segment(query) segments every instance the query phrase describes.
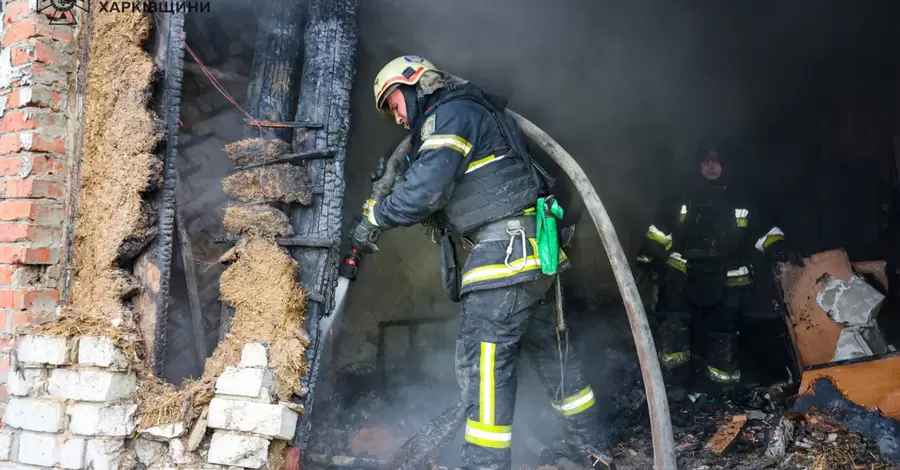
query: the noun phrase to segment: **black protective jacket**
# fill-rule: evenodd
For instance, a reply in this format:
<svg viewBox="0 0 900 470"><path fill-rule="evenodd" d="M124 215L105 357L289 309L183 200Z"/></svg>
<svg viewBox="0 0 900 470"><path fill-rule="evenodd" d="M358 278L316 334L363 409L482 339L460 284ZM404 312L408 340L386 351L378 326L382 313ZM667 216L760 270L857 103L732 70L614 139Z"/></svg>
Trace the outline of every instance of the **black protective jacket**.
<svg viewBox="0 0 900 470"><path fill-rule="evenodd" d="M487 223L525 214L547 190L547 184L532 163L520 129L493 101L488 102L477 88L468 85L453 90L443 89L427 97L421 115L416 117L411 125L414 157L403 182L395 187L393 193L377 203L374 208L375 223L384 230L401 226L411 226L427 220L459 237L472 234ZM496 241L481 243L473 247L463 269L461 294L472 290L501 287L537 279L542 273L535 242L531 237L523 247L517 241L507 267L505 251L508 243ZM568 261L560 262L560 270L568 268Z"/></svg>
<svg viewBox="0 0 900 470"><path fill-rule="evenodd" d="M749 285L752 281L752 249L769 255L784 243L784 233L775 225L761 208L732 195L725 188L708 185L681 197L669 198L660 205L653 223L647 233L640 260L662 266L664 262L670 269L664 278L669 282L687 281L689 294L701 304L713 303L720 297L723 287Z"/></svg>

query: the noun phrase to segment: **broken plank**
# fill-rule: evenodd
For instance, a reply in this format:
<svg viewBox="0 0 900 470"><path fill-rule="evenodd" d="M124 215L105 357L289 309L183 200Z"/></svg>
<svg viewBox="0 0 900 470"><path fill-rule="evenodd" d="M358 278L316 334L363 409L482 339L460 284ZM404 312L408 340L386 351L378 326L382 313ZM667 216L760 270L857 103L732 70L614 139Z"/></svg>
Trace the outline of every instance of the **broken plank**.
<svg viewBox="0 0 900 470"><path fill-rule="evenodd" d="M705 445L704 449L717 455L722 455L730 448L734 441L743 429L747 422L747 417L743 415L736 415L728 422L719 427L718 431Z"/></svg>
<svg viewBox="0 0 900 470"><path fill-rule="evenodd" d="M294 163L300 161L332 158L335 153L335 149L325 149L323 150L316 150L298 153L288 154L282 157L272 160L235 167L235 171L245 170L268 165L272 165L282 163Z"/></svg>
<svg viewBox="0 0 900 470"><path fill-rule="evenodd" d="M175 222L178 234L186 288L188 295L188 303L198 364L202 368L207 356L205 335L202 317L202 308L199 293L192 245L183 216L183 204L184 198L180 189L181 184L180 179L176 177Z"/></svg>
<svg viewBox="0 0 900 470"><path fill-rule="evenodd" d="M279 246L294 247L313 247L328 248L339 244L338 240L326 238L305 236L298 236L300 237L280 238L276 238L276 242Z"/></svg>
<svg viewBox="0 0 900 470"><path fill-rule="evenodd" d="M251 126L271 127L280 128L298 128L317 129L323 127L322 123L317 123L309 121L277 122L273 121L258 120L242 119L241 123Z"/></svg>

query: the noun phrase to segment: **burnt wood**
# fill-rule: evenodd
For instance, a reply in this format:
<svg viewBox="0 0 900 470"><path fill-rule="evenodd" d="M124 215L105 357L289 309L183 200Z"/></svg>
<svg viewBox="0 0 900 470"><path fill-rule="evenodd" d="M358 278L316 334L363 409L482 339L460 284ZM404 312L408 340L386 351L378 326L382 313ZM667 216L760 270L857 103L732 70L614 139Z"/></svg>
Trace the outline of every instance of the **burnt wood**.
<svg viewBox="0 0 900 470"><path fill-rule="evenodd" d="M314 186L324 186L324 194L314 195L312 205L292 207L291 219L296 237L311 237L334 240L335 244L329 247L299 247L291 249L291 255L299 261L301 283L322 294L324 302L311 302L307 304L305 326L313 342L307 350L310 371L300 380L310 391L301 399L306 411L299 421L293 444L303 453L308 442L316 386L324 344L318 330L319 319L328 314L333 306L340 256L339 249L344 201L345 180L344 169L350 121L350 97L354 79L357 38L357 20L358 0L310 0L304 39L304 59L299 98L295 121L323 122L323 129L310 129L295 133L293 145L295 153L332 148L336 149L334 157L326 160L312 160L305 163Z"/></svg>

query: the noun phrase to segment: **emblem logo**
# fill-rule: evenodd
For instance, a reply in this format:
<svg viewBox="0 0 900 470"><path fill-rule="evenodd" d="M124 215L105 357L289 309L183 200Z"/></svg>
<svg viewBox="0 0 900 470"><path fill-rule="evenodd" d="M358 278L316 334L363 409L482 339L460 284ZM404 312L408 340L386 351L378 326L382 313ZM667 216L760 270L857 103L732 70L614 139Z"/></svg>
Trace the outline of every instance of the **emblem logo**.
<svg viewBox="0 0 900 470"><path fill-rule="evenodd" d="M428 117L422 127L421 133L421 137L423 141L425 140L434 133L436 127L435 122L436 115L432 115Z"/></svg>

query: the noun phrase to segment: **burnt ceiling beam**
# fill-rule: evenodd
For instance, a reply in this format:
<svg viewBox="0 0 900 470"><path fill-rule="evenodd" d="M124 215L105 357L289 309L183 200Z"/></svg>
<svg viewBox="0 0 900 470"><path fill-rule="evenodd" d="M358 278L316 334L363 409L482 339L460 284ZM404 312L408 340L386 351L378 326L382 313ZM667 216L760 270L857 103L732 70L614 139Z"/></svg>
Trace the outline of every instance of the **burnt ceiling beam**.
<svg viewBox="0 0 900 470"><path fill-rule="evenodd" d="M291 249L291 255L300 263L300 279L302 284L324 295L323 302L310 301L307 305L305 325L312 342L307 351L310 372L301 379L309 391L303 398L305 411L298 424L293 443L303 454L309 437L316 385L324 344L318 329L319 320L330 312L338 275L339 251L344 204L345 178L344 169L350 121L350 96L355 74L358 0L310 0L304 39L304 59L298 104L294 121L322 123L322 128L299 131L294 134L293 151L297 153L328 149L335 149L333 158L307 161L306 165L314 185L324 187L324 193L315 195L310 206L292 206L291 219L296 237L309 237L336 241L329 247L296 247Z"/></svg>

